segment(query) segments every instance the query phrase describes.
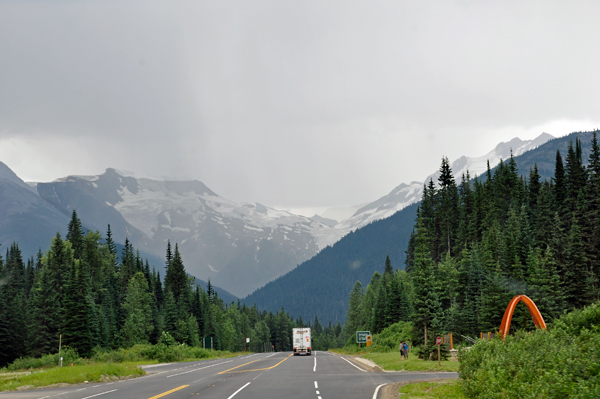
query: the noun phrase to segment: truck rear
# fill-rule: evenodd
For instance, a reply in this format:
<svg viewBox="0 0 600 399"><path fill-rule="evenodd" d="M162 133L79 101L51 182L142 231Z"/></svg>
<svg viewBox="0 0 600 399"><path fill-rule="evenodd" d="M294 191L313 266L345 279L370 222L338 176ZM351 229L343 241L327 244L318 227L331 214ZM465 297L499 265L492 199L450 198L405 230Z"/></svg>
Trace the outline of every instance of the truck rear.
<svg viewBox="0 0 600 399"><path fill-rule="evenodd" d="M293 328L293 353L295 356L300 355L311 355L311 344L312 346L311 337L311 332L310 328Z"/></svg>

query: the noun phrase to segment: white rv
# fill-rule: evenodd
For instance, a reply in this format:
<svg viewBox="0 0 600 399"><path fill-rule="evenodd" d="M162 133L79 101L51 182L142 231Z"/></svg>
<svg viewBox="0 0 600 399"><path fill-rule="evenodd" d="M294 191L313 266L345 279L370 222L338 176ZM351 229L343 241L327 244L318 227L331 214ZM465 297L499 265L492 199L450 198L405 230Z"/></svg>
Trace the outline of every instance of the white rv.
<svg viewBox="0 0 600 399"><path fill-rule="evenodd" d="M310 328L293 328L293 352L294 356L303 354L306 355L311 355L311 348L312 344L311 339L311 332Z"/></svg>

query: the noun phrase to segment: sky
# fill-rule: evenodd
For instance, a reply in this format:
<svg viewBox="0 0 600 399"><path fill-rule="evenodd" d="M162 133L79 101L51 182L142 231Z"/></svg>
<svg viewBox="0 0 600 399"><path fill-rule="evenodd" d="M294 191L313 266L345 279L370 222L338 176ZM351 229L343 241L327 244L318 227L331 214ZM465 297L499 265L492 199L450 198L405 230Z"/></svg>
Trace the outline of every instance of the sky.
<svg viewBox="0 0 600 399"><path fill-rule="evenodd" d="M512 138L533 139L543 132L557 136L600 127L600 23L600 2L594 1L307 1L128 1L6 1L0 2L0 159L26 181L49 181L69 175L98 175L110 167L144 176L200 180L221 196L238 202L254 202L309 215L331 207L347 206L374 201L403 182L420 181L439 168L441 157L480 156Z"/></svg>

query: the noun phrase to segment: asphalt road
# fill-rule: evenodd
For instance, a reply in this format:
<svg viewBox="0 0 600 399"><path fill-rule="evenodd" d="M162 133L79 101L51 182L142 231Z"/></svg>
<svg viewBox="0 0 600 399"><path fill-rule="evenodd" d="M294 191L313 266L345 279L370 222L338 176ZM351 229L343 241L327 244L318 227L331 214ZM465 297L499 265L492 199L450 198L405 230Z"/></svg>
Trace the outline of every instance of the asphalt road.
<svg viewBox="0 0 600 399"><path fill-rule="evenodd" d="M458 373L413 373L401 372L395 373L369 372L344 357L326 352L318 352L311 356L294 356L285 353L256 354L234 358L145 366L148 375L139 378L108 383L95 383L76 385L62 388L42 389L18 392L0 393L0 399L10 398L21 399L103 399L126 398L153 399L163 398L170 399L179 399L195 397L210 399L278 399L282 398L305 399L325 399L376 398L375 393L380 385L412 380L440 378L456 378Z"/></svg>

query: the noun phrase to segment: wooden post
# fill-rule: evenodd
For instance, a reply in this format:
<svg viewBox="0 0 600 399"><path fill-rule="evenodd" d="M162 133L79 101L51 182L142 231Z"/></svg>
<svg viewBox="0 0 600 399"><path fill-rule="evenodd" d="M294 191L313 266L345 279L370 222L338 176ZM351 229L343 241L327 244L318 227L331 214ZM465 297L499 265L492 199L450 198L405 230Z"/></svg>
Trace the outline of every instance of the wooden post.
<svg viewBox="0 0 600 399"><path fill-rule="evenodd" d="M451 348L453 351L453 337L451 332L450 334L450 340Z"/></svg>
<svg viewBox="0 0 600 399"><path fill-rule="evenodd" d="M60 334L59 337L59 357L60 367L62 367L61 349L62 338L62 334Z"/></svg>
<svg viewBox="0 0 600 399"><path fill-rule="evenodd" d="M442 345L438 345L438 367L441 367L441 362L440 347Z"/></svg>

